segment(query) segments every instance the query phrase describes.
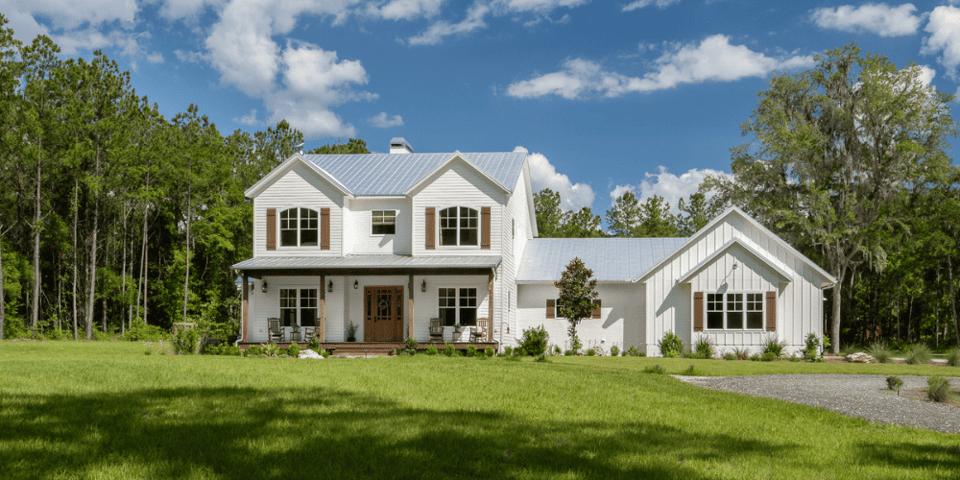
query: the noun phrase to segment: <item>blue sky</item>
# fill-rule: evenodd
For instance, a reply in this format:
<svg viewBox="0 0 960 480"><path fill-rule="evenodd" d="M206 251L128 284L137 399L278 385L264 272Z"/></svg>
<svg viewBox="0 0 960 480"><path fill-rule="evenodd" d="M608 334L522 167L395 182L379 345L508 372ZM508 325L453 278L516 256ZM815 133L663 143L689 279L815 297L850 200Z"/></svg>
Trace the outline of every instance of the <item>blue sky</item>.
<svg viewBox="0 0 960 480"><path fill-rule="evenodd" d="M948 1L907 3L779 2L728 0L626 0L619 2L580 0L315 0L0 0L0 9L20 40L27 41L42 33L51 36L69 56L90 57L98 47L131 71L133 85L169 118L194 103L226 134L238 129L257 131L284 118L307 135L306 149L350 137L364 138L372 151L387 151L390 137L404 136L418 152L526 150L530 154L535 189L550 187L561 192L568 209L589 206L602 216L616 195L632 189L642 198L659 193L675 206L677 197L693 192L706 173L730 171L730 149L744 141L739 132L774 70L796 72L812 67L815 54L856 40L864 51L885 55L901 67L913 62L923 67L924 78L941 91L958 92L960 57L960 8Z"/></svg>

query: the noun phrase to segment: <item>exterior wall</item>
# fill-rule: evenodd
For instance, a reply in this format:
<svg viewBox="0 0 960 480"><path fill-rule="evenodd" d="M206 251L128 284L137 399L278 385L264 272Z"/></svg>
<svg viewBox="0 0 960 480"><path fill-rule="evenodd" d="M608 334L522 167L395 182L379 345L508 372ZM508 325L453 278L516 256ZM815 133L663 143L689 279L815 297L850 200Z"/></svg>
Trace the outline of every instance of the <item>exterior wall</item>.
<svg viewBox="0 0 960 480"><path fill-rule="evenodd" d="M329 183L307 167L294 162L292 168L253 200L253 225L254 257L281 256L343 256L343 245L342 236L344 199L341 193L334 188ZM320 246L312 247L283 247L279 245L279 215L281 211L292 207L300 207L311 208L319 213L321 208L330 208L330 250L321 250ZM268 208L277 208L277 250L266 251L266 212Z"/></svg>
<svg viewBox="0 0 960 480"><path fill-rule="evenodd" d="M630 283L600 283L597 287L601 304L601 319L586 318L582 320L578 326L577 331L584 348L600 348L607 354L614 345L622 350L636 344L634 339L628 337L627 333L635 337L644 323L642 315L642 297L636 293L643 287ZM525 284L519 286L518 321L518 339L524 329L543 325L548 333L551 345L559 346L565 350L571 347L567 330L569 323L565 318L546 319L546 299L555 298L559 295L558 289L550 284ZM518 345L517 340L504 345Z"/></svg>
<svg viewBox="0 0 960 480"><path fill-rule="evenodd" d="M412 222L410 202L406 199L388 198L353 198L346 201L347 208L343 210L344 222L345 254L387 254L410 255L412 251ZM373 210L393 210L397 212L396 223L396 233L392 235L372 235L372 214Z"/></svg>
<svg viewBox="0 0 960 480"><path fill-rule="evenodd" d="M494 288L499 292L496 308L498 321L495 327L494 338L501 339L505 345L513 344L518 334L522 331L517 324L516 303L518 292L516 278L519 265L528 240L532 238L531 220L528 205L528 195L532 195L529 186L529 165L525 162L523 168L502 216L503 248L502 262Z"/></svg>
<svg viewBox="0 0 960 480"><path fill-rule="evenodd" d="M668 262L646 279L647 318L652 319L647 323L645 345L647 355L659 355L657 343L669 329L681 336L687 346L695 339L692 322L693 291L716 292L723 287L730 291L756 291L767 288L778 292L777 305L777 332L757 332L746 335L730 333L713 334L722 350L738 347L750 347L755 353L762 339L769 333L775 333L780 340L786 342L788 353L803 351L805 336L812 332L822 339L822 293L818 287L821 275L805 264L804 260L779 244L775 238L738 214L731 214L698 237L695 243L671 255ZM677 284L677 280L735 236L792 276L789 282L781 283L779 277L746 250L735 245L685 284ZM731 263L735 260L744 267L734 272Z"/></svg>
<svg viewBox="0 0 960 480"><path fill-rule="evenodd" d="M319 277L305 277L293 276L291 277L264 277L268 285L268 293L262 293L263 280L255 280L255 293L249 297L252 299L249 309L248 327L249 329L248 342L268 342L268 329L267 318L280 316L279 299L280 288L321 288ZM330 302L328 294L327 309L327 315L330 315Z"/></svg>

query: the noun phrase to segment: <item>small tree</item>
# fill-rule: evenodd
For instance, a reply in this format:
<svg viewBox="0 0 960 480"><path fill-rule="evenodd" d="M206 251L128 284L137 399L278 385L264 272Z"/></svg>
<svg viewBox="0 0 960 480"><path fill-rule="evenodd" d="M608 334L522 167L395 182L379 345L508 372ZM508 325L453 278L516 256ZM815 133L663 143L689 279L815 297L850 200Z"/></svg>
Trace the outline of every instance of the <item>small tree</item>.
<svg viewBox="0 0 960 480"><path fill-rule="evenodd" d="M587 268L579 258L574 258L567 266L559 281L555 282L555 286L560 289L559 298L559 314L567 319L569 323L568 331L572 346L572 350L577 351L582 347L576 332L577 326L582 319L591 316L594 308L594 300L599 296L595 289L598 280L593 279L593 271Z"/></svg>

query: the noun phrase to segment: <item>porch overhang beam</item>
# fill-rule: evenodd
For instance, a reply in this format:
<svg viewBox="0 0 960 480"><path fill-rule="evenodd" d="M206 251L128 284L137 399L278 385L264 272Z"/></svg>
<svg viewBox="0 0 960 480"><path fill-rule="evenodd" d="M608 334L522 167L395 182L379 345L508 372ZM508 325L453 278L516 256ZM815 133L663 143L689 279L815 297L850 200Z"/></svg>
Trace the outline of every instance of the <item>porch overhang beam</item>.
<svg viewBox="0 0 960 480"><path fill-rule="evenodd" d="M261 279L265 277L290 276L402 276L415 275L419 276L466 275L478 275L485 276L491 274L492 270L490 267L460 267L456 268L324 268L320 269L310 268L257 269L246 269L240 270L251 278Z"/></svg>

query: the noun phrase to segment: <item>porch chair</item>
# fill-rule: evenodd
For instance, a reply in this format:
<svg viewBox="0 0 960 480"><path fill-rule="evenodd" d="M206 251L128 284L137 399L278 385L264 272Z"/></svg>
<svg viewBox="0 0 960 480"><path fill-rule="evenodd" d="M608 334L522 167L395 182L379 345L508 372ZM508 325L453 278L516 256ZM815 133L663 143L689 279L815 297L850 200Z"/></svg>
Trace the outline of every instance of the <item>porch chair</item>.
<svg viewBox="0 0 960 480"><path fill-rule="evenodd" d="M487 336L487 332L489 329L489 319L485 318L478 318L476 326L472 328L471 332L470 341L473 343L486 341Z"/></svg>
<svg viewBox="0 0 960 480"><path fill-rule="evenodd" d="M276 317L269 317L268 320L268 342L273 343L282 343L284 340L284 330L280 326L280 319Z"/></svg>
<svg viewBox="0 0 960 480"><path fill-rule="evenodd" d="M303 333L303 339L306 343L307 342L311 341L313 337L317 334L317 331L315 327L309 327L309 326L304 328Z"/></svg>
<svg viewBox="0 0 960 480"><path fill-rule="evenodd" d="M430 332L429 342L443 342L443 327L440 318L431 318L430 321L429 334Z"/></svg>

